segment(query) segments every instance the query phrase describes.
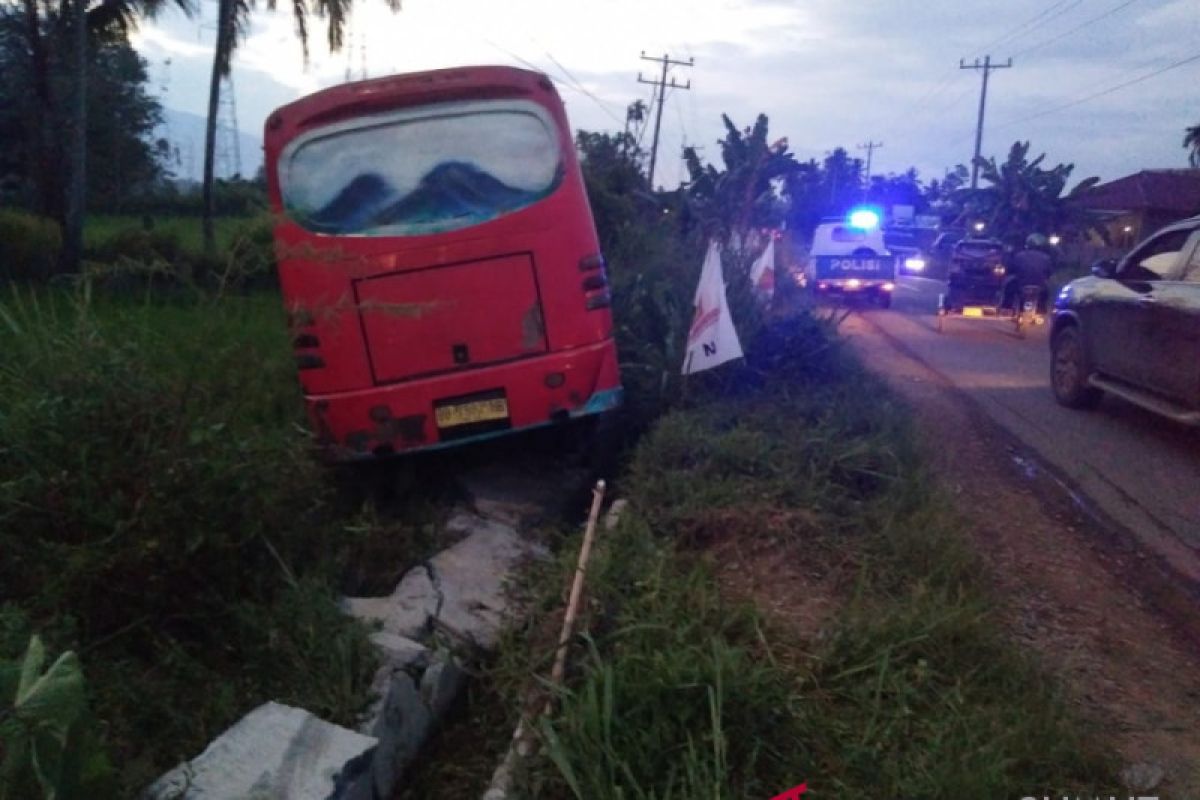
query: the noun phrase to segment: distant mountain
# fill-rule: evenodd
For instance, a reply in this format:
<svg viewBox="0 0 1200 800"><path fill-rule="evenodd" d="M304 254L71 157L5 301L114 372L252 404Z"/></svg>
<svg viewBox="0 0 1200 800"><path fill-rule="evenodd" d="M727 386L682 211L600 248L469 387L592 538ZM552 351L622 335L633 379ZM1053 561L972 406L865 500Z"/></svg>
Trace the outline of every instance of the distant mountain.
<svg viewBox="0 0 1200 800"><path fill-rule="evenodd" d="M201 181L203 172L206 120L204 116L163 107L164 122L155 132L155 138L166 138L171 146L171 156L168 168L178 179L186 181ZM249 178L254 176L263 163L262 136L237 131L237 139L242 175ZM232 146L228 137L224 143L218 138L217 156L229 151L228 160L218 157L216 165L217 177L230 177L233 173L233 159Z"/></svg>

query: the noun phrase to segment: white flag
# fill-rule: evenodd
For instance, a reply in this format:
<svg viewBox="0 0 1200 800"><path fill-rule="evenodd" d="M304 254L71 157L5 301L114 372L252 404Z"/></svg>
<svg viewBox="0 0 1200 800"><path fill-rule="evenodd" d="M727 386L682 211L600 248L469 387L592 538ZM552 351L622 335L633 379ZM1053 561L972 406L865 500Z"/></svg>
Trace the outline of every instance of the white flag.
<svg viewBox="0 0 1200 800"><path fill-rule="evenodd" d="M750 277L755 295L761 302L769 303L773 295L775 280L775 263L774 236L770 235L765 249L751 266Z"/></svg>
<svg viewBox="0 0 1200 800"><path fill-rule="evenodd" d="M727 304L718 243L711 241L704 262L694 302L695 311L687 342L687 351L682 370L683 374L695 373L743 356L742 349Z"/></svg>

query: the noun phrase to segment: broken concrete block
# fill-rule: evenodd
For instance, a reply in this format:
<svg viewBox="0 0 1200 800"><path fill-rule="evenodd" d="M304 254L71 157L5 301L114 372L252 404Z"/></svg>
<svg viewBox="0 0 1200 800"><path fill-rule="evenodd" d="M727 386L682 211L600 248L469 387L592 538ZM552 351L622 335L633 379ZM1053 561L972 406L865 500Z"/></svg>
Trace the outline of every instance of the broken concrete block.
<svg viewBox="0 0 1200 800"><path fill-rule="evenodd" d="M371 767L374 790L378 798L392 797L397 782L432 733L432 729L445 714L465 684L465 673L444 654L427 654L423 658L432 660L422 673L418 673L415 663L407 668L381 669L376 681L381 683L381 695L377 704L358 730L379 740Z"/></svg>
<svg viewBox="0 0 1200 800"><path fill-rule="evenodd" d="M360 729L378 741L371 767L371 779L375 797L382 798L391 797L396 782L404 770L412 761L429 734L433 719L430 710L423 700L413 677L402 669L387 674L386 687L378 713Z"/></svg>
<svg viewBox="0 0 1200 800"><path fill-rule="evenodd" d="M405 668L416 665L423 670L428 665L431 654L429 649L420 643L402 636L386 631L379 631L371 635L371 640L384 658L384 668Z"/></svg>
<svg viewBox="0 0 1200 800"><path fill-rule="evenodd" d="M384 631L374 633L371 638L382 656L382 663L373 677L369 692L373 699L368 709L362 717L363 721L358 727L359 732L369 735L376 735L376 722L384 715L395 674L399 672L409 676L421 674L429 665L432 653L425 646L404 637Z"/></svg>
<svg viewBox="0 0 1200 800"><path fill-rule="evenodd" d="M431 664L422 676L420 684L420 695L436 720L446 715L454 701L465 686L467 674L447 657Z"/></svg>
<svg viewBox="0 0 1200 800"><path fill-rule="evenodd" d="M372 795L370 763L378 740L328 723L301 709L270 702L256 708L216 739L197 758L182 764L159 778L142 796L147 800L320 800L368 800Z"/></svg>
<svg viewBox="0 0 1200 800"><path fill-rule="evenodd" d="M422 638L430 631L430 618L437 615L440 602L440 594L435 586L428 568L424 565L419 565L406 573L391 595L379 598L344 598L342 602L343 610L352 616L365 622L380 622L385 631L412 639Z"/></svg>
<svg viewBox="0 0 1200 800"><path fill-rule="evenodd" d="M441 599L439 610L433 621L434 626L450 632L453 636L471 643L485 650L493 649L509 612L510 598L506 590L506 583L522 562L547 555L545 549L523 539L509 526L476 517L470 535L462 541L438 554L428 562L429 571Z"/></svg>

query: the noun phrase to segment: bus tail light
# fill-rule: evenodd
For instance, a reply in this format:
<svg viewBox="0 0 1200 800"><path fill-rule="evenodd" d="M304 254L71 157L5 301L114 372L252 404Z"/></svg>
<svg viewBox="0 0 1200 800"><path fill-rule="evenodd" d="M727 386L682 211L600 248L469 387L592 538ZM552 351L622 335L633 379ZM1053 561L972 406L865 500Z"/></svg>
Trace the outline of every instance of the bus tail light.
<svg viewBox="0 0 1200 800"><path fill-rule="evenodd" d="M584 257L580 260L578 265L580 270L585 272L604 268L606 264L604 257L600 254L596 253Z"/></svg>
<svg viewBox="0 0 1200 800"><path fill-rule="evenodd" d="M592 273L584 278L581 285L582 289L585 293L585 307L588 311L611 307L611 296L608 290L608 280L604 271L605 261L601 254L597 253L582 257L579 262L579 270Z"/></svg>
<svg viewBox="0 0 1200 800"><path fill-rule="evenodd" d="M318 336L313 333L304 331L305 328L310 328L315 325L315 319L312 313L304 309L298 308L288 311L288 323L291 329L295 332L292 339L293 348L298 351L295 355L297 370L305 370L322 368L326 365L318 353L308 351L319 349L320 343Z"/></svg>

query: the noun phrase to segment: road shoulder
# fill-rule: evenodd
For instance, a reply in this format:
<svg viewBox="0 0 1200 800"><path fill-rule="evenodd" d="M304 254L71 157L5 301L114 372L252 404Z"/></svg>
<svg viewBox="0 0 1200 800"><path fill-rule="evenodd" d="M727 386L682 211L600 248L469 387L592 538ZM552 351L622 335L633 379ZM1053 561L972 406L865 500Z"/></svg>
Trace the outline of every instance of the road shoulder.
<svg viewBox="0 0 1200 800"><path fill-rule="evenodd" d="M1026 447L989 418L968 397L923 363L899 350L862 316L854 315L844 325L850 341L866 365L885 379L912 408L921 441L934 473L963 516L971 521L970 538L988 563L1011 635L1063 680L1073 701L1087 717L1111 732L1116 747L1128 764L1146 763L1162 766L1173 797L1200 795L1200 703L1200 657L1193 638L1200 629L1193 606L1181 607L1188 595L1176 592L1150 559L1082 513L1052 473L1042 467Z"/></svg>

